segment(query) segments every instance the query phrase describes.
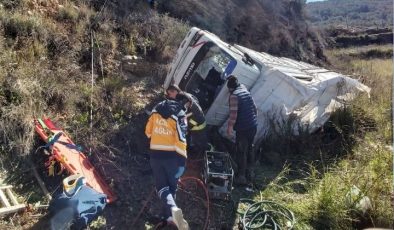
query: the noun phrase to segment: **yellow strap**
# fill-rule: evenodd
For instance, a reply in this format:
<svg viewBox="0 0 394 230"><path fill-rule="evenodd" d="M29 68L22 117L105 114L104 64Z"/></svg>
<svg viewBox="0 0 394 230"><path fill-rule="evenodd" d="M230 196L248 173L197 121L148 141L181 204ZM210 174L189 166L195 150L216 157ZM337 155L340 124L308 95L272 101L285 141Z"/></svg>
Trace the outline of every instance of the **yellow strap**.
<svg viewBox="0 0 394 230"><path fill-rule="evenodd" d="M194 126L196 126L198 123L192 119L190 119L189 122Z"/></svg>
<svg viewBox="0 0 394 230"><path fill-rule="evenodd" d="M57 174L57 175L61 175L63 173L64 169L64 167L62 163L65 163L67 160L66 156L62 155L61 154L60 162L59 160L60 169L58 173Z"/></svg>
<svg viewBox="0 0 394 230"><path fill-rule="evenodd" d="M48 168L48 176L54 176L55 175L54 170L54 166L56 162L57 161L53 160L50 162L50 164Z"/></svg>
<svg viewBox="0 0 394 230"><path fill-rule="evenodd" d="M213 145L210 143L208 143L209 149L209 151L214 151L215 150Z"/></svg>
<svg viewBox="0 0 394 230"><path fill-rule="evenodd" d="M61 175L62 174L64 170L64 166L60 164L60 169L58 173L57 174L57 175Z"/></svg>
<svg viewBox="0 0 394 230"><path fill-rule="evenodd" d="M73 175L72 175L68 177L63 180L63 185L64 189L68 190L74 188L76 186L79 179L83 177L79 174L75 174Z"/></svg>
<svg viewBox="0 0 394 230"><path fill-rule="evenodd" d="M202 123L201 125L195 126L189 130L193 131L196 131L204 129L206 126L206 122Z"/></svg>
<svg viewBox="0 0 394 230"><path fill-rule="evenodd" d="M65 163L67 161L67 157L63 155L62 154L59 162L61 163Z"/></svg>

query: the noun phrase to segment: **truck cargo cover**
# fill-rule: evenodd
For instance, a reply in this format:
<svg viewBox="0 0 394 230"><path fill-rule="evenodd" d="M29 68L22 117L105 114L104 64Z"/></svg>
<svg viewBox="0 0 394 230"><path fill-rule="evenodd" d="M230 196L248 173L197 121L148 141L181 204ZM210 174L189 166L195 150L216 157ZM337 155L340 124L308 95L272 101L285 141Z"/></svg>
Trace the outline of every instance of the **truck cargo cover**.
<svg viewBox="0 0 394 230"><path fill-rule="evenodd" d="M265 53L261 53L239 46L235 47L250 55L261 67L261 74L255 83L249 89L253 97L258 110L258 127L255 142L257 142L267 135L270 128L283 128L283 124L292 119L291 128L296 135L302 129L306 129L311 133L323 125L329 118L331 113L337 109L343 106L361 92L370 93L370 88L364 85L357 80L332 71L303 62L296 61L288 58L276 57ZM227 125L226 121L221 129L221 132L224 136Z"/></svg>

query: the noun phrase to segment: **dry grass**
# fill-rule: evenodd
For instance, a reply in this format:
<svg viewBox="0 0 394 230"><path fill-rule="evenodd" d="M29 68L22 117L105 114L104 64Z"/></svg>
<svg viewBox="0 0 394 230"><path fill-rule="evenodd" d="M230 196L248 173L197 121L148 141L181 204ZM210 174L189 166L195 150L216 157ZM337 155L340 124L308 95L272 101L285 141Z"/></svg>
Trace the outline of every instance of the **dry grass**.
<svg viewBox="0 0 394 230"><path fill-rule="evenodd" d="M348 182L359 183L360 188L364 189L366 195L371 198L372 204L371 218L377 226L392 227L392 218L393 208L390 203L390 195L392 192L392 183L393 179L392 170L392 149L388 146L392 146L392 132L391 103L392 81L393 71L392 58L380 59L369 59L371 60L354 59L337 65L339 68L348 73L355 73L361 76L366 85L370 86L372 90L370 99L363 98L359 98L355 101L355 105L361 107L375 119L378 129L374 132L367 133L366 137L359 141L359 145L353 150L353 158L349 159L349 163L343 163L345 169L353 169L354 178L349 178ZM350 49L344 49L333 53L330 57L333 63L341 63L340 54ZM386 46L372 46L363 49L389 50L393 48ZM361 49L361 52L365 51Z"/></svg>
<svg viewBox="0 0 394 230"><path fill-rule="evenodd" d="M330 134L340 135L339 142L334 139L332 148L317 135L306 135L298 139L291 136L282 137L276 146L291 146L288 148L276 147L277 151L294 152L286 156L289 163L294 163L293 158L302 158L307 162L313 155L321 157L308 163L309 167L296 167L286 168L277 178L261 191L260 196L282 202L294 211L297 219L296 229L358 229L368 227L382 227L389 228L393 227L392 219L393 207L390 200L393 179L392 168L393 162L391 145L392 141L391 102L391 90L393 70L391 59L369 59L349 57L350 54L355 54L371 49L382 50L391 49L386 46L371 46L328 51L327 56L332 64L331 68L335 68L342 73L358 75L364 83L372 88L371 97L363 96L358 97L343 113L336 113L329 121L334 125L336 132ZM371 200L371 208L365 214L356 206L364 194ZM362 191L361 196L349 200L349 193L354 185ZM267 147L275 149L275 145L270 145L266 143Z"/></svg>
<svg viewBox="0 0 394 230"><path fill-rule="evenodd" d="M369 45L365 46L353 47L338 49L327 50L326 52L329 57L333 58L344 55L350 55L358 53L360 53L372 50L385 51L390 50L388 51L393 50L393 49L392 45L378 45L374 44L376 45Z"/></svg>
<svg viewBox="0 0 394 230"><path fill-rule="evenodd" d="M136 129L141 126L141 121L136 118L143 113L144 107L160 94L160 85L165 74L166 65L173 56L189 26L181 21L151 11L145 14L133 14L121 22L109 17L110 12L104 12L97 29L96 47L100 45L104 69L102 76L99 61L94 62L95 77L96 83L93 91L90 87L90 51L89 22L96 14L90 7L79 1L66 1L60 21L56 16L44 14L34 10L32 16L28 16L25 10L15 7L12 12L0 9L0 83L0 136L1 154L9 156L30 154L34 149L35 145L32 119L44 115L58 119L76 142L89 146L95 144L105 149L128 149L123 140L116 141L117 137L124 135L135 144L136 150L141 149ZM363 109L369 117L373 117L378 125L376 131L369 131L359 139L345 158L339 159L337 163L326 166L322 172L313 167L308 171L309 175L306 180L287 183L285 179L278 180L262 192L262 196L286 202L295 211L299 221L298 228L326 228L337 229L350 227L352 215L342 201L353 184L360 188L371 199L373 206L370 214L376 225L390 227L389 216L392 211L387 199L391 191L388 181L392 181L390 152L384 146L390 143L392 137L389 108L392 68L390 60L339 59L347 55L341 50L328 55L332 64L343 72L361 75L363 81L373 89L371 99L359 98L355 106ZM120 58L126 54L134 54L145 57L139 76L122 76L119 66ZM90 106L90 96L93 96L94 128L94 143L90 142L89 118ZM295 189L297 182L304 189L303 193ZM124 151L116 151L123 157L124 152L130 153L131 149ZM334 53L341 52L341 56Z"/></svg>
<svg viewBox="0 0 394 230"><path fill-rule="evenodd" d="M362 98L358 98L356 104L364 109L367 113L372 114L378 125L380 133L384 134L387 144L391 142L391 99L391 90L393 71L392 58L380 59L375 58L367 60L354 58L352 59L344 58L343 55L356 52L358 50L361 52L372 49L383 50L393 49L388 46L367 46L369 47L352 48L328 51L329 61L340 71L348 74L352 74L360 78L361 81L372 89L370 99Z"/></svg>
<svg viewBox="0 0 394 230"><path fill-rule="evenodd" d="M8 86L6 90L13 95L9 100L9 106L2 106L1 111L1 118L0 127L2 139L1 143L7 143L7 150L21 155L25 155L29 153L34 143L33 139L35 134L33 128L31 118L40 117L45 109L45 105L40 98L41 97L42 89L39 81L29 78L20 78L8 81Z"/></svg>
<svg viewBox="0 0 394 230"><path fill-rule="evenodd" d="M127 32L127 37L124 38L124 50L130 54L134 54L138 53L143 55L144 57L148 57L160 62L170 62L178 47L178 46L186 34L190 26L179 20L176 20L166 15L159 14L155 12L149 12L148 14L134 13L130 15L124 20L123 27Z"/></svg>
<svg viewBox="0 0 394 230"><path fill-rule="evenodd" d="M0 122L2 138L0 143L6 147L7 151L19 155L29 154L35 143L32 119L44 115L61 118L67 123L66 127L82 141L88 141L88 129L90 106L90 97L93 96L94 121L100 137L112 130L111 122L117 122L115 129L127 125L134 116L141 112L149 101L149 95L157 95L166 66L189 27L181 21L172 19L167 15L161 15L154 12L134 14L123 21L119 22L109 9L105 9L99 17L86 1L53 1L31 1L15 4L7 0L7 8L0 8L0 81ZM119 67L122 55L131 53L123 51L130 51L134 54L149 59L149 63L140 62L139 73L143 78L123 77ZM94 67L96 84L94 90L90 90L90 31L91 25L96 29L95 46L95 59ZM122 49L131 44L124 44L123 34L134 47L133 49ZM115 30L119 27L118 22L122 27L121 32ZM103 67L99 60L99 46ZM97 24L89 25L94 19Z"/></svg>

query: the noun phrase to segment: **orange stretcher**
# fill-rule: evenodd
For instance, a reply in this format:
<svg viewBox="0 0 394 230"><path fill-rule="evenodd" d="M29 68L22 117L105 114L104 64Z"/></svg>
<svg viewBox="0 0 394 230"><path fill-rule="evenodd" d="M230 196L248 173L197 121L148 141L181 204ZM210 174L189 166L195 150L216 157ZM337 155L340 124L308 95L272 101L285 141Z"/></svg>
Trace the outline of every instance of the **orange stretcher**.
<svg viewBox="0 0 394 230"><path fill-rule="evenodd" d="M47 143L56 138L56 140L49 146L55 159L62 164L62 165L71 175L79 174L85 177L87 185L88 185L98 192L106 194L108 203L112 202L117 199L109 186L104 180L88 159L79 149L72 141L65 132L55 126L49 118L43 119L34 119L35 129L41 138L43 140Z"/></svg>

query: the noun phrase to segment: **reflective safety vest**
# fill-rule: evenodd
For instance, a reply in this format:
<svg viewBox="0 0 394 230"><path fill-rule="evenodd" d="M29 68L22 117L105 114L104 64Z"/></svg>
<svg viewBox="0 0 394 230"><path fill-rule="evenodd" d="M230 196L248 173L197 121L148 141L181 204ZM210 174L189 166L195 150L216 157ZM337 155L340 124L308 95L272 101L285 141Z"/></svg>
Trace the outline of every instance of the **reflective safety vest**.
<svg viewBox="0 0 394 230"><path fill-rule="evenodd" d="M188 94L192 99L192 103L190 107L187 115L188 119L188 123L190 131L197 131L202 130L206 127L206 123L205 119L204 114L198 102L197 98L194 97L194 95L188 93Z"/></svg>
<svg viewBox="0 0 394 230"><path fill-rule="evenodd" d="M192 119L190 119L189 122L190 123L193 125L190 129L192 131L196 131L203 130L206 126L206 122L205 122L201 124L197 124L197 122L196 122Z"/></svg>
<svg viewBox="0 0 394 230"><path fill-rule="evenodd" d="M145 131L146 136L151 139L150 142L150 149L154 150L167 151L174 151L186 158L187 157L186 150L186 133L187 125L186 116L180 117L173 115L166 119L161 116L157 111L153 110L151 115L146 126ZM182 121L177 119L183 119Z"/></svg>

